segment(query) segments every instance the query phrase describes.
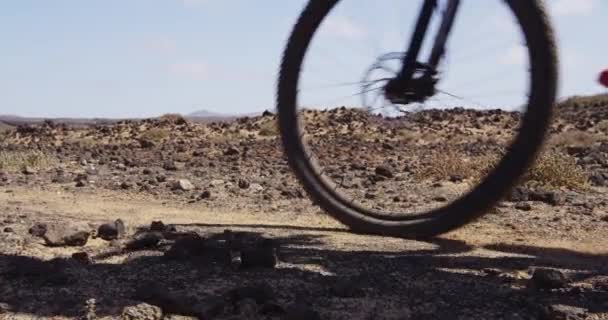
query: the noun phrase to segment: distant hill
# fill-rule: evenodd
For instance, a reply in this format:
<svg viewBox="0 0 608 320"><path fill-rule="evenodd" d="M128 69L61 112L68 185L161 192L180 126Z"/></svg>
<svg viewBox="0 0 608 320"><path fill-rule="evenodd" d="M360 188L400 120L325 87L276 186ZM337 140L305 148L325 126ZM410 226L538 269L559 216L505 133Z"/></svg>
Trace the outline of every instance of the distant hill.
<svg viewBox="0 0 608 320"><path fill-rule="evenodd" d="M48 119L56 123L64 123L72 125L79 125L83 126L99 124L109 124L124 120L141 120L141 118L66 118L68 117L60 118L28 117L23 117L15 115L4 115L0 114L0 127L12 127L24 124L33 124L40 123ZM190 121L199 122L230 121L242 117L252 117L261 115L264 111L240 114L226 114L214 112L206 110L199 110L182 116Z"/></svg>
<svg viewBox="0 0 608 320"><path fill-rule="evenodd" d="M242 117L252 117L261 115L264 112L256 112L240 114L226 114L214 112L206 110L200 110L188 114L183 117L193 121L200 122L226 121L230 121Z"/></svg>
<svg viewBox="0 0 608 320"><path fill-rule="evenodd" d="M232 117L232 115L224 114L219 113L206 110L200 110L184 115L187 117L197 118L216 117Z"/></svg>
<svg viewBox="0 0 608 320"><path fill-rule="evenodd" d="M578 95L567 97L558 102L560 107L577 106L599 106L608 105L608 94L602 93L604 94L600 94L581 96L576 96Z"/></svg>
<svg viewBox="0 0 608 320"><path fill-rule="evenodd" d="M3 130L8 130L13 128L13 126L8 124L9 123L6 123L2 121L0 121L0 132L5 131Z"/></svg>
<svg viewBox="0 0 608 320"><path fill-rule="evenodd" d="M118 122L124 119L116 119L94 118L53 118L31 117L23 117L12 115L0 115L0 122L12 126L17 126L23 124L31 124L40 123L46 120L51 120L57 123L64 123L76 125L90 125L106 123L111 123Z"/></svg>

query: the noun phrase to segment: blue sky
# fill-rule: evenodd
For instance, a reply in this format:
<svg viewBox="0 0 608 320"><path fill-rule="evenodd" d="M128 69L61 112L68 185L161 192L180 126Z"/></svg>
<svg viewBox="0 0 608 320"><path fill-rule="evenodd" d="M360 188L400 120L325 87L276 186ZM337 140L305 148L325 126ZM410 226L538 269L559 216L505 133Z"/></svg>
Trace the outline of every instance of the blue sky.
<svg viewBox="0 0 608 320"><path fill-rule="evenodd" d="M291 27L304 4L305 0L263 1L236 0L15 0L0 3L0 114L52 117L147 117L169 112L186 113L201 109L224 113L245 113L274 108L275 84L280 56ZM302 87L360 80L362 73L379 54L403 49L405 32L409 30L419 4L408 0L345 0L324 24L312 50L302 80ZM522 74L514 75L524 63L510 24L493 5L499 1L465 0L451 43L454 48L447 61L445 87L450 90L470 82L476 91L486 84L496 88L520 88ZM601 0L547 0L559 38L562 74L560 96L603 92L595 80L599 71L608 66L608 43L605 32L608 2ZM302 93L303 103L325 106L333 102L330 93ZM464 94L483 105L490 105L484 96L469 91ZM474 52L484 52L485 47L494 58L485 62ZM457 63L458 51L469 54L468 64ZM356 104L359 98L334 103ZM352 88L344 88L344 93L357 92Z"/></svg>

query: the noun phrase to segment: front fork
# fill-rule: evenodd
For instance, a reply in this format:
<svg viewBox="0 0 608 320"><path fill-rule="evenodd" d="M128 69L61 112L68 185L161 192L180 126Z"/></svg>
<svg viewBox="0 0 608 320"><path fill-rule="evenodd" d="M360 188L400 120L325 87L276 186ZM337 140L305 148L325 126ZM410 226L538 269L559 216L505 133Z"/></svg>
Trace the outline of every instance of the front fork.
<svg viewBox="0 0 608 320"><path fill-rule="evenodd" d="M385 88L385 92L390 96L395 96L404 91L413 90L420 90L425 87L420 94L427 97L434 95L434 90L430 90L429 86L434 87L437 66L439 63L445 51L445 45L453 25L458 8L460 4L460 0L447 0L447 4L440 27L436 36L431 53L426 64L422 64L416 61L420 52L433 12L438 4L438 0L425 0L422 7L408 48L404 57L401 70L394 79L390 80ZM424 73L419 79L417 84L412 84L412 80L415 72L422 69Z"/></svg>

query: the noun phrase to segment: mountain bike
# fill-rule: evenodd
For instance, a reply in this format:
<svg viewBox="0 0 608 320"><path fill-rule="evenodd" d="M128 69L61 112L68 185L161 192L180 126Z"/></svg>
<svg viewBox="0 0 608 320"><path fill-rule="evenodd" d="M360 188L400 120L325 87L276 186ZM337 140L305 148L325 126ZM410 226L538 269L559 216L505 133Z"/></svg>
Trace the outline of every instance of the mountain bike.
<svg viewBox="0 0 608 320"><path fill-rule="evenodd" d="M312 152L308 141L316 137L312 136L307 137L302 123L305 112L299 105L301 76L305 71L305 58L313 46L315 35L338 4L349 2L336 0L309 0L292 30L283 53L277 88L277 100L278 120L283 146L290 166L308 194L323 210L355 232L411 238L422 238L438 235L466 225L490 211L514 186L533 162L542 145L551 120L558 78L558 61L552 27L542 2L533 0L516 0L496 1L511 15L524 41L524 52L529 66L517 66L525 73L527 84L522 105L525 110L521 112L519 129L493 169L488 171L471 190L458 195L456 199L434 208L413 212L404 209L385 212L381 208L367 207L358 202L368 203L368 196L356 201L351 200L353 192L347 194L339 184L328 178L326 170ZM441 90L437 85L441 80L443 74L439 69L446 56L450 37L462 8L464 0L423 0L405 51L383 54L367 71L383 69L392 71L391 76L359 82L362 94L368 93L372 86L378 93L370 99L381 99L386 106L401 108L425 103L442 93L455 97L459 96ZM436 33L426 60L420 58L424 41L431 29L430 24L435 16L440 16ZM397 63L397 67L386 67L381 64L387 59ZM334 61L336 66L351 55L343 55ZM413 1L404 1L408 8L416 8ZM373 6L383 6L385 2L378 2ZM406 196L410 190L399 190ZM500 34L493 34L491 38L500 38ZM373 110L372 106L363 105L368 110ZM477 31L470 27L467 32ZM339 163L330 168L339 168Z"/></svg>

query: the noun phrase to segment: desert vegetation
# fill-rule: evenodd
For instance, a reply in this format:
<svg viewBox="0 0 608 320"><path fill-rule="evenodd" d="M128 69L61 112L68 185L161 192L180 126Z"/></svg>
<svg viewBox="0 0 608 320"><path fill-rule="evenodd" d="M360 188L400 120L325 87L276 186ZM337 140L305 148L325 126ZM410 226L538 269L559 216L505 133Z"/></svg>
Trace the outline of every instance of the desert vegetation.
<svg viewBox="0 0 608 320"><path fill-rule="evenodd" d="M514 319L605 318L608 313L602 302L606 294L604 237L608 222L608 142L606 136L608 109L604 96L571 98L559 104L545 148L512 192L485 217L441 238L422 241L355 235L334 221L310 200L286 163L274 113L225 121L200 121L174 114L148 119L76 124L54 121L0 125L0 316L75 319L301 319L410 319L442 318L495 319L511 313ZM496 165L518 125L519 115L511 111L466 109L428 110L391 119L348 108L302 111L303 132L313 156L335 188L358 205L402 215L447 204L476 184ZM587 253L574 252L568 248L575 247Z"/></svg>

